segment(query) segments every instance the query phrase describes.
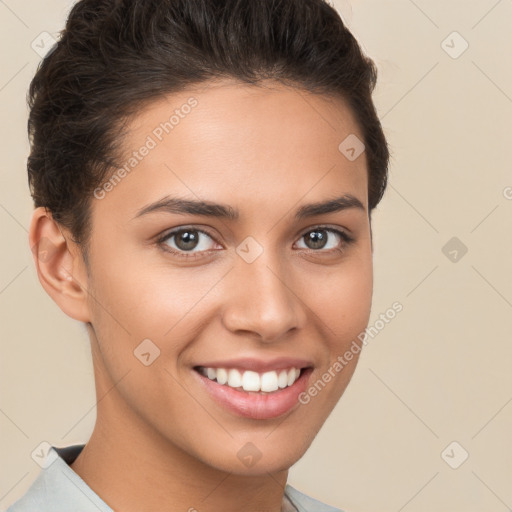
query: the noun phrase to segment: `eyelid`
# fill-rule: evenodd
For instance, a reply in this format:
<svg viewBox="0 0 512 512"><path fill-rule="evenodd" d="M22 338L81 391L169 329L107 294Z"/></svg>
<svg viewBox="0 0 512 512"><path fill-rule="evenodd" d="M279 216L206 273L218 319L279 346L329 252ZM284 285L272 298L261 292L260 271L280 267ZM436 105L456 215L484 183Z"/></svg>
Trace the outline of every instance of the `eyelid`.
<svg viewBox="0 0 512 512"><path fill-rule="evenodd" d="M354 239L349 230L340 226L336 225L322 224L314 224L300 231L299 238L303 236L308 233L317 229L323 229L332 231L343 234L343 235L352 240Z"/></svg>

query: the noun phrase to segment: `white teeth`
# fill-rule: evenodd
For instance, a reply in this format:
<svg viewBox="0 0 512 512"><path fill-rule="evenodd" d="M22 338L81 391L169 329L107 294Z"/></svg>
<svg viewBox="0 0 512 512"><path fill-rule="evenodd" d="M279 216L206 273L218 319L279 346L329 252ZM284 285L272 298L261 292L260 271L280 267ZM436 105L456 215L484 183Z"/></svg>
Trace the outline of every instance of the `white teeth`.
<svg viewBox="0 0 512 512"><path fill-rule="evenodd" d="M216 378L218 383L221 384L226 384L228 380L228 374L226 370L222 368L218 368L216 371ZM212 380L211 377L207 376Z"/></svg>
<svg viewBox="0 0 512 512"><path fill-rule="evenodd" d="M242 385L242 376L240 372L236 369L230 369L228 372L228 384L229 386L234 388L241 387Z"/></svg>
<svg viewBox="0 0 512 512"><path fill-rule="evenodd" d="M245 391L268 393L291 386L299 377L301 370L298 368L291 368L287 370L273 371L265 372L261 374L249 370L242 372L236 369L214 368L209 368L199 367L200 373L212 380L216 380L219 384L228 386L234 388L241 388Z"/></svg>
<svg viewBox="0 0 512 512"><path fill-rule="evenodd" d="M274 391L278 389L278 379L277 374L274 370L270 372L267 372L262 375L261 380L261 391L270 392Z"/></svg>
<svg viewBox="0 0 512 512"><path fill-rule="evenodd" d="M279 388L283 389L283 388L287 387L288 383L288 374L286 370L281 370L278 377L278 384Z"/></svg>
<svg viewBox="0 0 512 512"><path fill-rule="evenodd" d="M256 391L254 392L260 391L261 381L260 376L257 372L251 371L245 371L243 375L242 382L242 386L245 391Z"/></svg>

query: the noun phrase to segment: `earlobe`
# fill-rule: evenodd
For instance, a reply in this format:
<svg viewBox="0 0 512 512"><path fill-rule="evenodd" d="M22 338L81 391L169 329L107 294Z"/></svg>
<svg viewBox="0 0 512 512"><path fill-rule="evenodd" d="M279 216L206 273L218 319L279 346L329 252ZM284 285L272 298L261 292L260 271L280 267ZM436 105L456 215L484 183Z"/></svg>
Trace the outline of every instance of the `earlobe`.
<svg viewBox="0 0 512 512"><path fill-rule="evenodd" d="M71 240L71 236L62 231L61 227L53 218L50 212L45 207L38 207L33 211L29 231L29 242L39 280L42 286L63 312L72 318L84 322L90 322L90 314L88 306L88 277L80 250L77 244Z"/></svg>

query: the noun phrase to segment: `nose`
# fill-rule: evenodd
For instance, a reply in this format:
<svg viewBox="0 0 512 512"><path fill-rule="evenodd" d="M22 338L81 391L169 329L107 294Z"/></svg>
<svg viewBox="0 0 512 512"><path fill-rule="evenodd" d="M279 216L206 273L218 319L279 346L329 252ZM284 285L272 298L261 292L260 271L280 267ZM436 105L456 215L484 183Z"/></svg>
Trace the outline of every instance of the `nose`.
<svg viewBox="0 0 512 512"><path fill-rule="evenodd" d="M271 342L282 338L294 330L298 330L304 326L306 319L304 299L301 294L297 277L292 274L289 267L272 256L269 251L264 251L254 262L248 263L241 258L237 258L235 266L227 276L226 300L222 316L223 325L233 333L253 336L264 342Z"/></svg>

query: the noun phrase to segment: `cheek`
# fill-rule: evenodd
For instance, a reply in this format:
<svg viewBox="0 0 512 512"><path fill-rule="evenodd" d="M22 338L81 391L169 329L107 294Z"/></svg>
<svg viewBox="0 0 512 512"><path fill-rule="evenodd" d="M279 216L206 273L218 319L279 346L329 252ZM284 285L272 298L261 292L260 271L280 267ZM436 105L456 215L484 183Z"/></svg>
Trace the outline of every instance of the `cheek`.
<svg viewBox="0 0 512 512"><path fill-rule="evenodd" d="M97 267L94 277L96 285L96 296L91 300L94 311L93 323L100 343L107 345L103 351L116 375L121 374L122 370L138 363L133 353L145 339L149 339L156 346L155 351L158 355L157 366L164 364L171 370L179 364L180 354L195 337L200 334L203 324L209 320L209 293L225 272L217 270L202 271L190 268L172 268L164 263L145 262L139 255L128 256L125 252L118 258L111 256Z"/></svg>
<svg viewBox="0 0 512 512"><path fill-rule="evenodd" d="M373 290L373 275L371 255L357 255L334 271L326 283L325 293L315 295L314 311L323 312L322 319L328 327L328 331L332 349L340 350L358 336L367 326L370 314Z"/></svg>
<svg viewBox="0 0 512 512"><path fill-rule="evenodd" d="M320 312L321 326L325 341L326 351L322 366L315 375L306 393L305 399L311 401L311 407L316 407L318 411L316 426L320 427L342 396L354 373L362 350L362 345L358 336L365 331L369 321L373 288L372 255L360 254L345 265L338 268L328 281L329 285L324 288L326 292L322 294L314 294L316 300L312 305L312 310Z"/></svg>
<svg viewBox="0 0 512 512"><path fill-rule="evenodd" d="M94 275L96 285L99 313L104 317L106 313L111 315L110 321L118 324L133 335L141 335L147 337L151 335L160 337L191 309L200 296L201 288L197 282L192 283L189 275L185 272L176 271L172 272L164 266L145 261L143 255L119 251L117 255L113 252L102 259L98 258Z"/></svg>

